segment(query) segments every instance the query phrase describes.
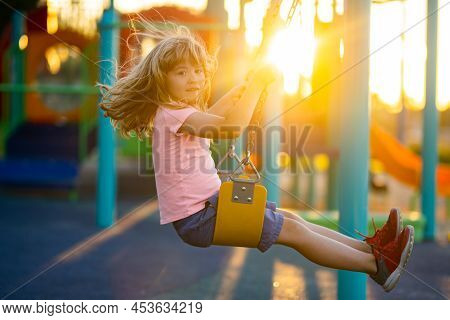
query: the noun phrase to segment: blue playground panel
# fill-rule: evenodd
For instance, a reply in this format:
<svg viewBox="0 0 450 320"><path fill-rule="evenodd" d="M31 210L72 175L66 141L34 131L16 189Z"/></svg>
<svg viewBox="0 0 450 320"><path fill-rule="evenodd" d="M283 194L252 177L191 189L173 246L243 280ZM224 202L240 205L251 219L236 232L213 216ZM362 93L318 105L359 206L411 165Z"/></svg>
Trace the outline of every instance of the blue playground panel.
<svg viewBox="0 0 450 320"><path fill-rule="evenodd" d="M56 187L74 187L79 171L80 164L79 145L79 123L68 123L61 125L33 123L24 123L15 130L11 135L6 143L5 150L6 158L0 160L0 184L18 185ZM92 130L87 140L87 151L92 150L96 143L96 130Z"/></svg>
<svg viewBox="0 0 450 320"><path fill-rule="evenodd" d="M7 159L5 160L0 160L0 182L5 184L16 185L41 186L68 187L66 188L73 187L79 172L79 166L76 162L65 160L43 159Z"/></svg>
<svg viewBox="0 0 450 320"><path fill-rule="evenodd" d="M79 157L79 123L67 123L63 125L32 123L24 123L16 129L14 133L9 138L6 144L6 153L7 157L18 158L43 158L62 159L78 161ZM87 142L88 146L88 150L92 149L95 144L96 136L91 132Z"/></svg>

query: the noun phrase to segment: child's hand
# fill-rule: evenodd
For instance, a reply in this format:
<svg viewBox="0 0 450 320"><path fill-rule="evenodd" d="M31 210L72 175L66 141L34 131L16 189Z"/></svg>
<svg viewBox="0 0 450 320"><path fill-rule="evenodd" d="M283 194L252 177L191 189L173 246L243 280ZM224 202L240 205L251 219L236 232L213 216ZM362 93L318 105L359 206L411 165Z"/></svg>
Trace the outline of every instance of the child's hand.
<svg viewBox="0 0 450 320"><path fill-rule="evenodd" d="M246 86L245 84L241 84L232 88L229 93L232 103L235 104L242 96L246 88Z"/></svg>
<svg viewBox="0 0 450 320"><path fill-rule="evenodd" d="M265 87L266 86L270 85L272 82L277 81L280 79L280 74L278 70L273 66L266 64L258 68L253 74L252 79L259 84Z"/></svg>

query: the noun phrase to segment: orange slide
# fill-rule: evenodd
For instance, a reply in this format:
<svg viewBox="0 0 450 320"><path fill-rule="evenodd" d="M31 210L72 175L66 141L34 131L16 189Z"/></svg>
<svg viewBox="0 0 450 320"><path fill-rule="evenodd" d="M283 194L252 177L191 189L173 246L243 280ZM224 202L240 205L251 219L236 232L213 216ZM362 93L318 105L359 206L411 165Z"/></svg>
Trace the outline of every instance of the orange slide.
<svg viewBox="0 0 450 320"><path fill-rule="evenodd" d="M416 154L403 145L394 137L375 123L371 125L370 138L371 156L382 162L387 173L393 176L400 181L413 187L420 188L422 162L421 157ZM450 165L439 164L437 168L437 192L441 195L446 196L450 196Z"/></svg>

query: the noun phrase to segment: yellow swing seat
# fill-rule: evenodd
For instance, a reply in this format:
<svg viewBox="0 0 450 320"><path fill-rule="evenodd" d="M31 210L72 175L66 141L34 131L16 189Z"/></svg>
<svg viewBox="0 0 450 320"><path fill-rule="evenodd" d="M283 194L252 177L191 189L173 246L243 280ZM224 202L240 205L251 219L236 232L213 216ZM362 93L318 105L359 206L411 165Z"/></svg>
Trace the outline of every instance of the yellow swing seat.
<svg viewBox="0 0 450 320"><path fill-rule="evenodd" d="M231 181L224 182L220 187L216 221L213 242L214 245L243 247L256 248L260 241L263 227L267 190L263 185L256 183L260 178L258 173L258 180L253 180L246 176L240 176L236 178L231 177Z"/></svg>

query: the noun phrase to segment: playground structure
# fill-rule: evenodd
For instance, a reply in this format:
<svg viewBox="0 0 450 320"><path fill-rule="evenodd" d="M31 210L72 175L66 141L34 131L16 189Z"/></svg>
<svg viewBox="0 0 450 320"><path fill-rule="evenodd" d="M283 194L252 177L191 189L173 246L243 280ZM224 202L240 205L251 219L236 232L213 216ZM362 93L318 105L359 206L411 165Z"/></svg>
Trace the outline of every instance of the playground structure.
<svg viewBox="0 0 450 320"><path fill-rule="evenodd" d="M416 153L404 146L396 139L380 127L375 124L371 125L371 149L374 157L380 160L384 165L386 171L400 181L417 189L420 187L422 167L422 160ZM450 197L450 166L446 164L438 164L436 172L437 190L438 194L446 197Z"/></svg>
<svg viewBox="0 0 450 320"><path fill-rule="evenodd" d="M97 200L97 222L99 226L108 227L114 223L116 207L116 168L115 163L116 145L136 156L137 140L117 141L108 120L98 115L95 107L98 91L94 87L97 69L79 57L73 57L82 64L81 83L73 82L51 86L43 75L43 84L33 82L39 75L39 63L46 49L53 46L58 55L63 55L56 39L44 33L34 35L28 31L29 50L25 58L22 50L11 46L11 60L16 67L9 84L2 80L1 91L10 93L9 101L4 97L1 107L11 105L7 117L12 120L3 122L2 131L2 154L4 158L0 162L0 180L5 183L74 188L81 164L97 148L99 156L99 174ZM436 167L437 129L437 113L434 94L435 90L437 18L431 15L428 19L427 101L424 113L424 145L422 159L402 145L373 122L369 123L368 60L364 61L339 80L339 88L346 88L337 108L327 110L329 119L340 119L338 124L331 122L322 125L322 140L325 152L330 155L329 178L330 216L324 214L319 217L311 210L302 213L305 217L336 229L338 220L341 231L357 229L365 233L368 225L367 209L369 145L372 155L383 163L386 171L397 179L422 191L422 215L410 221L418 230L419 238L433 239L435 235L434 219L436 191L445 197L449 195L449 168L442 164ZM100 36L99 46L77 34L66 31L56 35L78 47L82 55L93 61L100 61L100 83L110 83L114 82L114 58L125 62L131 54L118 39L126 37L129 33L128 26L111 6L104 13L99 24ZM333 65L335 69L320 73L312 80L313 90L319 87L332 76L347 70L369 54L368 37L370 6L369 2L349 5L340 22L360 21L360 25L353 24L351 29L341 29L346 49L342 64ZM259 155L260 163L269 200L279 202L281 192L278 187L279 177L270 174L267 169L268 165L274 162L280 150L280 137L272 136L270 140L264 140L264 144L270 146L264 154ZM339 272L338 298L364 298L366 290L366 277L345 272ZM216 33L221 30L213 19L195 17L183 12L178 22L186 24L193 29L203 30L205 42L213 48L217 43ZM50 108L52 94L73 97L75 108L61 111ZM24 17L15 13L12 26L12 43L17 45L24 32ZM271 121L282 109L280 96L272 96L264 115L266 122ZM327 98L329 107L337 93L325 88L319 98L310 98L310 105ZM334 57L327 56L318 58L339 61L339 48L334 41ZM173 17L177 11L172 9L161 9L162 15ZM338 128L343 128L340 138L327 139L323 136L333 136ZM428 11L436 11L437 1L430 1ZM26 71L24 65L16 62L26 58ZM281 124L283 120L279 119L269 125ZM382 223L382 217L378 216L377 223ZM148 15L152 19L157 19L157 15ZM322 64L318 64L318 68L327 68ZM341 217L336 212L346 212ZM296 155L289 155L292 162Z"/></svg>
<svg viewBox="0 0 450 320"><path fill-rule="evenodd" d="M98 89L94 87L98 71L94 62L98 60L99 45L90 38L74 31L62 30L57 32L56 37L46 32L47 8L42 6L28 15L33 23L22 21L24 17L14 16L18 25L13 24L10 29L19 28L17 41L27 29L27 55L21 49L10 46L11 40L7 31L2 34L4 46L0 53L3 58L3 79L0 89L3 93L1 132L0 141L0 181L4 184L20 186L44 186L52 188L65 188L71 191L71 197L77 199L76 186L81 166L97 145L97 109ZM162 8L158 12L163 16L170 16L174 19L184 23L194 19L205 28L212 24L212 19L206 17L200 18L174 8ZM134 138L128 139L118 139L119 154L136 158L143 143ZM137 58L129 43L121 42L119 65ZM17 71L18 80L15 84L15 73L11 77L7 66L17 60L21 61L21 70ZM121 28L121 38L125 39L130 36L131 31L126 22L116 26ZM200 30L200 35L210 44L214 43L213 32ZM140 13L145 18L154 21L162 18L154 11ZM11 96L4 94L11 91Z"/></svg>

